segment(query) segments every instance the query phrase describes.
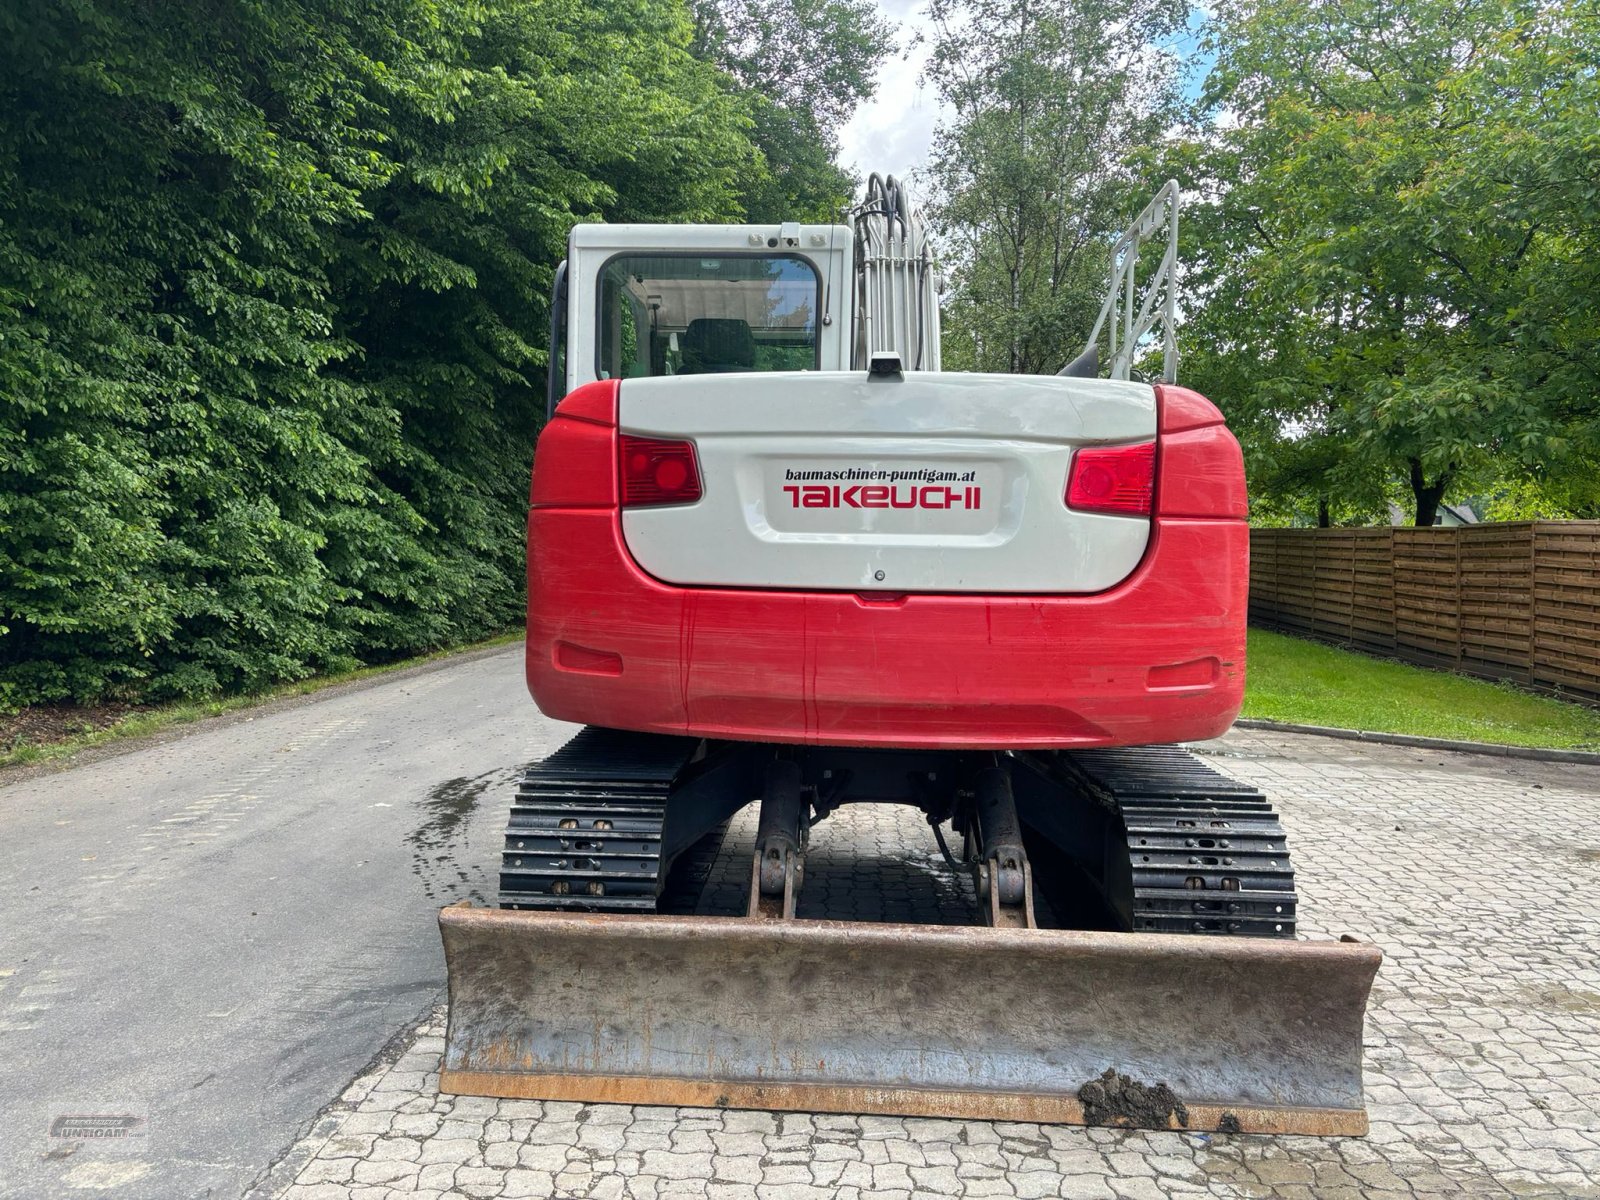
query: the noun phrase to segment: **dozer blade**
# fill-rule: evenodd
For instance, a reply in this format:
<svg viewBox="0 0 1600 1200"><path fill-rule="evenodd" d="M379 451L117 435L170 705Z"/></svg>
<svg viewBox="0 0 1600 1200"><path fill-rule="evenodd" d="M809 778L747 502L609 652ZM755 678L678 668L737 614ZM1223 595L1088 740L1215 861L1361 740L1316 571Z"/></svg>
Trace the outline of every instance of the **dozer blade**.
<svg viewBox="0 0 1600 1200"><path fill-rule="evenodd" d="M1360 1073L1364 1008L1382 954L1369 944L1144 934L492 910L453 905L440 912L451 999L440 1090L458 1094L599 1102L871 1113L1280 1133L1356 1135L1367 1131Z"/></svg>

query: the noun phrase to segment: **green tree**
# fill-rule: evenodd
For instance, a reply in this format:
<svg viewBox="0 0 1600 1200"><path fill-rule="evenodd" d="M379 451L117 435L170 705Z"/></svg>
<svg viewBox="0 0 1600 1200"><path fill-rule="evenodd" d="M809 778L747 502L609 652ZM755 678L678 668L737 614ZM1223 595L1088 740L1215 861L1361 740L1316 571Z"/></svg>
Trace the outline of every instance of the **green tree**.
<svg viewBox="0 0 1600 1200"><path fill-rule="evenodd" d="M1587 1L1445 0L1234 0L1219 7L1212 36L1220 57L1207 89L1208 119L1226 114L1222 127L1207 125L1178 156L1203 205L1189 212L1185 248L1191 293L1201 302L1184 336L1187 378L1220 399L1247 433L1252 465L1300 463L1301 472L1256 471L1254 480L1315 496L1370 497L1396 482L1410 491L1416 524L1428 525L1447 494L1503 476L1558 477L1581 466L1595 435L1599 295L1594 114L1598 109L1596 10Z"/></svg>
<svg viewBox="0 0 1600 1200"><path fill-rule="evenodd" d="M1108 243L1144 201L1147 180L1125 165L1131 155L1156 143L1176 113L1176 62L1157 45L1185 24L1187 5L1179 0L1052 0L931 0L927 75L951 115L936 132L929 170L932 186L930 214L944 242L952 289L944 335L946 360L955 366L1023 372L1054 372L1080 351L1104 296Z"/></svg>
<svg viewBox="0 0 1600 1200"><path fill-rule="evenodd" d="M765 171L750 173L741 184L741 202L750 220L757 222L792 220L833 222L850 199L855 180L834 161L839 148L836 131L846 123L858 104L876 92L876 71L892 49L892 31L872 0L689 0L695 27L695 53L722 68L738 85L741 102L752 123L751 137L763 155Z"/></svg>
<svg viewBox="0 0 1600 1200"><path fill-rule="evenodd" d="M654 0L516 1L463 9L450 23L454 38L431 55L427 69L444 74L457 101L441 113L434 88L409 88L389 101L381 128L399 163L395 176L366 199L370 218L339 239L333 286L344 297L338 330L362 350L340 368L387 419L352 421L348 437L385 436L367 447L383 497L340 534L340 559L359 566L358 589L341 600L336 620L362 624L364 642L396 654L508 624L520 609L527 475L543 400L549 289L572 223L596 216L618 221L718 221L737 216L736 184L758 164L741 116L713 68L692 57L690 25L679 6ZM361 559L360 544L370 544L384 519L398 519L421 530L412 557ZM434 583L417 590L418 574Z"/></svg>
<svg viewBox="0 0 1600 1200"><path fill-rule="evenodd" d="M43 1L0 9L0 706L101 696L195 694L303 675L315 669L415 652L506 626L521 610L522 522L544 361L545 295L570 223L581 219L718 220L738 214L738 187L760 163L723 73L691 54L692 24L675 0L398 0L378 7L352 0Z"/></svg>

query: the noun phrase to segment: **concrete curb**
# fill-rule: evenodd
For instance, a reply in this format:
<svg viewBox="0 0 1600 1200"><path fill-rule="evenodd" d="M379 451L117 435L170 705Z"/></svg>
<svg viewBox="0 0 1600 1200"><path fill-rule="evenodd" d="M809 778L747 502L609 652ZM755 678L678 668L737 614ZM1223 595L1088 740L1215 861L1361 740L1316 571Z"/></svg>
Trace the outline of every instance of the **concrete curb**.
<svg viewBox="0 0 1600 1200"><path fill-rule="evenodd" d="M1308 725L1261 719L1242 718L1235 721L1234 727L1243 729L1304 734L1371 743L1541 761L1573 763L1600 766L1600 752L1525 747Z"/></svg>

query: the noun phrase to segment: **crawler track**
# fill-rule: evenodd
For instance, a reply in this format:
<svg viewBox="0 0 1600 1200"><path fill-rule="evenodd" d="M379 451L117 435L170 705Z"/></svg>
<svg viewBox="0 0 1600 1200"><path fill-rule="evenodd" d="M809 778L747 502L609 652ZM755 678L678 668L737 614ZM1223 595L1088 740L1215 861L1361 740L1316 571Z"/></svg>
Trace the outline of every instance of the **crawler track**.
<svg viewBox="0 0 1600 1200"><path fill-rule="evenodd" d="M1133 931L1294 938L1296 896L1286 834L1276 812L1262 792L1218 773L1181 746L1152 746L1062 753L1058 762L1094 800L1114 808L1122 818L1133 876L1134 898Z"/></svg>
<svg viewBox="0 0 1600 1200"><path fill-rule="evenodd" d="M662 868L662 834L672 787L701 744L698 740L587 727L523 777L512 805L500 872L500 908L557 909L598 912L655 912Z"/></svg>

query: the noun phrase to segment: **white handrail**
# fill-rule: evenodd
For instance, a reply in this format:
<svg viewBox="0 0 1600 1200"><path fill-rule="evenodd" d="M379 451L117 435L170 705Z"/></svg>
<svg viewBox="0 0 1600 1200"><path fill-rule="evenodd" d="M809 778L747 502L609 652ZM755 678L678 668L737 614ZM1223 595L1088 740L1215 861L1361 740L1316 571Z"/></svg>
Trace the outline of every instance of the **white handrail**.
<svg viewBox="0 0 1600 1200"><path fill-rule="evenodd" d="M1112 251L1108 293L1085 348L1085 356L1097 348L1103 327L1108 330L1109 374L1112 379L1129 380L1134 356L1146 336L1159 325L1163 352L1162 381L1174 384L1177 370L1178 220L1182 194L1176 180L1167 181L1118 240ZM1140 248L1165 231L1168 242L1159 266L1140 290L1136 276ZM1119 309L1119 320L1110 318Z"/></svg>

